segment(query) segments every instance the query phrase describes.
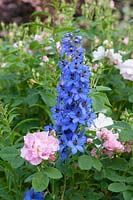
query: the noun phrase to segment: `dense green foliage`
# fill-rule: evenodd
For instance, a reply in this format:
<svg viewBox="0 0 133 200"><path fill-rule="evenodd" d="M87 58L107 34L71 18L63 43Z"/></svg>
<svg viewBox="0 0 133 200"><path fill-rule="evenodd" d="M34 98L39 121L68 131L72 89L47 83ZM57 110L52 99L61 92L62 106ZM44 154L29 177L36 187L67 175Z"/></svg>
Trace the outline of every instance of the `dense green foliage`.
<svg viewBox="0 0 133 200"><path fill-rule="evenodd" d="M83 45L86 50L85 63L90 66L91 74L91 96L93 103L93 109L97 115L102 112L113 119L115 123L108 128L121 129L120 136L120 141L130 141L132 149L133 135L133 82L129 80L125 80L120 73L119 69L115 67L115 63L109 63L108 59L93 61L93 53L99 46L103 46L108 49L114 49L115 52L123 51L128 53L123 55L123 60L133 59L133 51L132 24L126 21L126 27L120 26L117 17L117 9L109 7L109 1L102 1L96 5L96 2L86 3L82 5L82 16L75 18L73 17L76 9L76 0L70 5L64 2L60 3L54 0L52 5L56 10L56 15L51 16L49 13L41 12L34 13L35 20L19 27L15 24L7 26L0 24L5 37L0 39L0 199L5 200L19 200L23 199L24 191L31 187L31 181L33 186L37 191L41 191L45 190L45 199L66 200L129 200L133 199L133 165L132 152L116 155L112 160L108 157L102 157L98 159L90 155L90 147L87 147L85 154L76 154L71 161L62 163L58 158L54 165L50 164L48 168L44 169L33 166L20 157L20 150L23 145L23 136L30 132L42 130L44 126L53 123L51 116L51 107L55 105L56 93L56 89L60 76L60 68L58 67L60 42L65 33L70 32L79 28L80 34L83 38ZM38 15L47 15L48 17L44 25L40 20ZM129 38L129 44L122 43L125 37ZM88 129L87 134L97 134ZM94 69L96 63L98 68ZM104 42L108 39L108 43Z"/></svg>

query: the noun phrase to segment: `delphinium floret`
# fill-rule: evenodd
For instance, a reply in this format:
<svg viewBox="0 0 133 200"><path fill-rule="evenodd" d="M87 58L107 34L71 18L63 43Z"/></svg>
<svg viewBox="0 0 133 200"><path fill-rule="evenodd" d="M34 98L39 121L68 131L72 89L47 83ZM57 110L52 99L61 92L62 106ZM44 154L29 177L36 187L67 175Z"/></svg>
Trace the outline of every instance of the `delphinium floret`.
<svg viewBox="0 0 133 200"><path fill-rule="evenodd" d="M92 102L89 96L90 88L90 80L89 82L90 74L89 67L84 64L84 54L85 50L82 46L82 37L76 35L76 31L71 33L67 33L62 40L60 54L61 59L58 64L61 69L61 74L60 81L57 88L57 105L52 108L53 118L55 122L55 126L56 131L59 135L60 144L60 148L59 152L63 161L67 156L71 154L76 154L79 150L79 152L83 152L85 148L86 139L85 134L85 126L91 126L96 116L95 115L92 110Z"/></svg>

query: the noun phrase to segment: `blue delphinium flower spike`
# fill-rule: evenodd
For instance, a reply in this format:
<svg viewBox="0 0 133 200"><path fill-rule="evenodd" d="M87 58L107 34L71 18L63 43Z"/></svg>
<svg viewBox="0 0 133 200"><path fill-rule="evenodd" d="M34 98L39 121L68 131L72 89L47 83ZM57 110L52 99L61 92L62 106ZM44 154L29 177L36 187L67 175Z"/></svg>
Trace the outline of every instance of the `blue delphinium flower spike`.
<svg viewBox="0 0 133 200"><path fill-rule="evenodd" d="M32 188L28 190L27 190L24 195L24 199L22 200L43 200L44 196L44 192L35 192L33 188Z"/></svg>
<svg viewBox="0 0 133 200"><path fill-rule="evenodd" d="M61 74L60 81L57 88L57 104L52 108L53 118L55 122L55 126L56 131L59 135L60 144L60 148L59 152L63 161L70 153L75 154L79 151L80 152L84 152L84 146L86 142L86 136L85 138L83 127L87 126L91 126L96 116L93 112L91 108L92 104L91 98L88 96L90 91L90 80L89 82L90 74L89 67L84 64L84 54L85 50L81 44L82 40L82 36L76 36L76 30L72 33L67 33L62 40L60 53L61 59L58 64L61 69ZM82 134L80 130L81 125L82 127Z"/></svg>

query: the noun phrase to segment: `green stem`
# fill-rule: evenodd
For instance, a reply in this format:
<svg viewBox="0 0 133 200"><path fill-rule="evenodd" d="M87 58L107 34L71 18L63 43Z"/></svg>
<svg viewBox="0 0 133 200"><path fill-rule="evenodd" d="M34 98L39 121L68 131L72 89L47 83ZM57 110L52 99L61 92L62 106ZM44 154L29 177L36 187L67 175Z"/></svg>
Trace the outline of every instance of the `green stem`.
<svg viewBox="0 0 133 200"><path fill-rule="evenodd" d="M64 182L63 189L61 197L61 200L64 200L64 196L66 188L66 175L64 175Z"/></svg>
<svg viewBox="0 0 133 200"><path fill-rule="evenodd" d="M54 200L55 198L55 196L54 191L55 193L54 188L54 180L52 180L52 199Z"/></svg>

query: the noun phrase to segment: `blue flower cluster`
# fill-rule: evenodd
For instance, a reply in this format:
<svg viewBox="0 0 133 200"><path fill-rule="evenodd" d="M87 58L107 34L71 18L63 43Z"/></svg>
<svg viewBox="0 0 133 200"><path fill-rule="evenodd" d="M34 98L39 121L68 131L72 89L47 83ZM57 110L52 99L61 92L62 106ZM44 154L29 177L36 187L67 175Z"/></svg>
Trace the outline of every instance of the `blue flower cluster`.
<svg viewBox="0 0 133 200"><path fill-rule="evenodd" d="M24 199L22 200L43 200L44 196L44 192L35 192L33 188L30 189L25 192Z"/></svg>
<svg viewBox="0 0 133 200"><path fill-rule="evenodd" d="M55 122L55 131L59 134L60 144L60 151L61 159L64 160L70 152L75 155L78 151L83 152L84 150L84 145L86 141L86 138L84 134L85 130L81 127L89 126L90 127L93 122L95 118L95 114L91 111L92 101L88 96L90 89L90 85L89 78L90 76L89 67L84 64L84 49L81 45L82 40L81 36L75 36L75 32L66 34L62 41L61 51L60 52L61 60L59 64L62 73L59 84L57 88L57 94L58 92L57 101L57 105L52 108L53 118Z"/></svg>

